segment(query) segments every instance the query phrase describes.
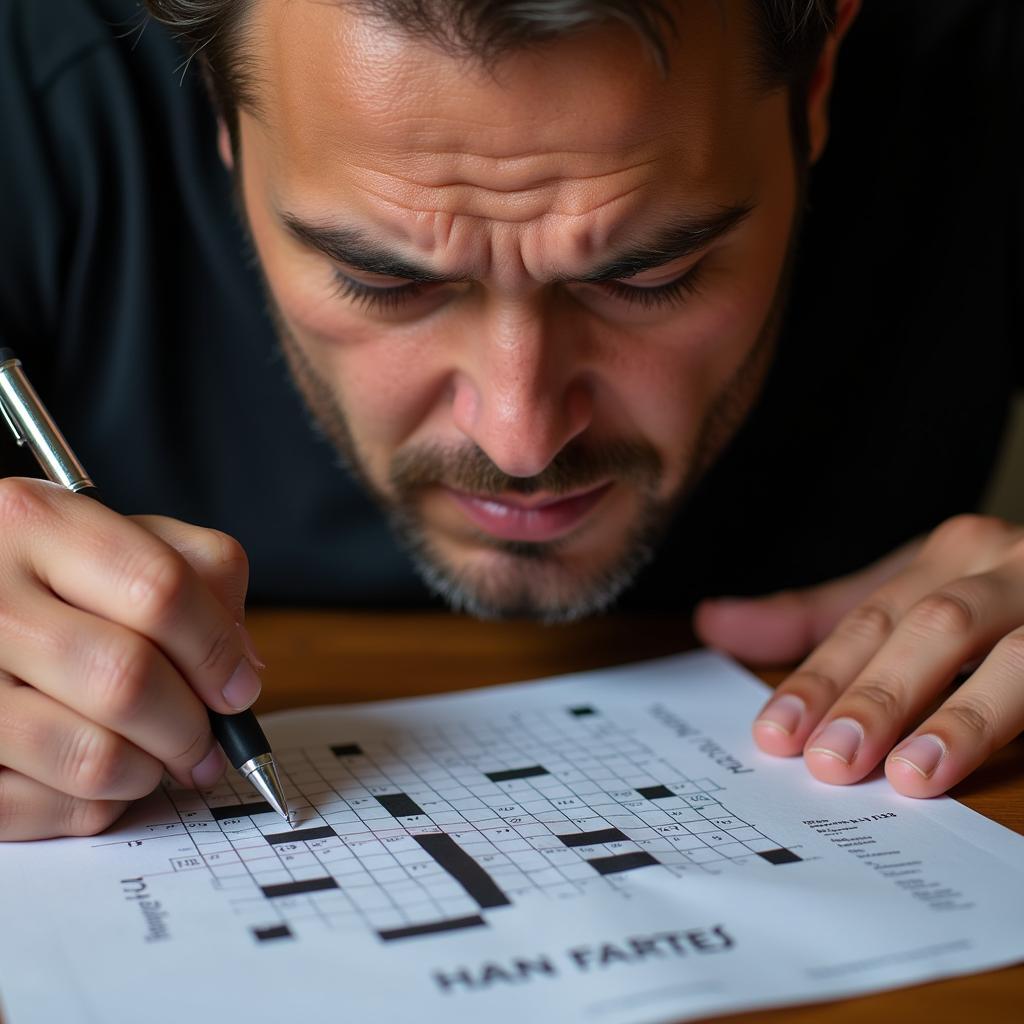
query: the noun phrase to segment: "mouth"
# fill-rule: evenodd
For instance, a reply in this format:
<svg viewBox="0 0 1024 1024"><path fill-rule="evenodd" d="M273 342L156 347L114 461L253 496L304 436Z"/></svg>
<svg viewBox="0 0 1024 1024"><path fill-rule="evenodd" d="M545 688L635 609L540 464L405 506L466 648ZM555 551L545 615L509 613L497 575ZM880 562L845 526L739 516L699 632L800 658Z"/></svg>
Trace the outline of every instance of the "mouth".
<svg viewBox="0 0 1024 1024"><path fill-rule="evenodd" d="M610 481L572 494L554 497L550 495L476 495L451 489L446 490L474 525L489 535L500 540L540 543L553 541L565 536L579 526L601 501L614 484Z"/></svg>

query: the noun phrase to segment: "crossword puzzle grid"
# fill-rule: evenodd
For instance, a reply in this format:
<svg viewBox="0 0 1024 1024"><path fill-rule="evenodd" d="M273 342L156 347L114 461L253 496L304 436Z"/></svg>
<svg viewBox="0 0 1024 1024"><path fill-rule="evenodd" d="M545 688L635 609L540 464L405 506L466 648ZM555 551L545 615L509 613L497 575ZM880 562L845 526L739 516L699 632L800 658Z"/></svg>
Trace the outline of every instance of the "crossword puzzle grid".
<svg viewBox="0 0 1024 1024"><path fill-rule="evenodd" d="M487 725L458 725L315 748L278 751L276 755L298 826L291 832L237 777L201 794L173 788L167 791L196 850L195 857L174 857L173 870L209 870L257 941L291 938L295 924L371 929L384 941L487 924L482 913L537 895L567 898L610 887L628 897L632 881L653 871L678 876L691 871L716 871L730 861L755 856L776 865L801 859L722 807L714 794L721 788L709 779L692 780L588 706L513 716Z"/></svg>

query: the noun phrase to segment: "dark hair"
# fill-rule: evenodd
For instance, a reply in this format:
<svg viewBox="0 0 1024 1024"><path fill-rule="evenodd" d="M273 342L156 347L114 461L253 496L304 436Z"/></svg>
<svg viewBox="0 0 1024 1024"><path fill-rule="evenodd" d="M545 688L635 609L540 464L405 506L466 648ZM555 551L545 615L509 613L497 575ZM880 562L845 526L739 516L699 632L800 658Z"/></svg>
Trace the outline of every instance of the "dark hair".
<svg viewBox="0 0 1024 1024"><path fill-rule="evenodd" d="M637 33L663 70L667 64L667 41L677 31L671 7L686 0L339 0L375 18L398 27L411 35L428 38L450 53L472 56L488 64L506 53L600 22L616 19ZM184 45L188 60L198 59L219 109L235 134L238 106L254 103L254 75L246 65L243 22L254 0L144 0L152 16L169 27ZM804 91L826 37L834 25L837 0L747 0L762 42L756 70L766 86L786 85L799 94Z"/></svg>

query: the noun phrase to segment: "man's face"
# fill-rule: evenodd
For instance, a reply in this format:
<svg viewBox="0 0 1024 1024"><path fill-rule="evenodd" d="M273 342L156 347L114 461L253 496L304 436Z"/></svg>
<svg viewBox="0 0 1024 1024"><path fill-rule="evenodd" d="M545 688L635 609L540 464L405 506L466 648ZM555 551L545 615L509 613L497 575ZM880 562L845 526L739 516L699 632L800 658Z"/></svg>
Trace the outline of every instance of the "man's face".
<svg viewBox="0 0 1024 1024"><path fill-rule="evenodd" d="M668 75L662 75L639 39L622 26L599 26L508 56L489 70L353 13L346 4L260 0L248 29L257 65L259 109L241 114L239 155L245 208L294 372L316 415L410 540L432 581L460 605L482 614L525 613L561 619L601 607L629 581L674 505L729 438L757 394L770 351L799 197L786 94L759 89L750 72L757 46L741 0L683 4Z"/></svg>

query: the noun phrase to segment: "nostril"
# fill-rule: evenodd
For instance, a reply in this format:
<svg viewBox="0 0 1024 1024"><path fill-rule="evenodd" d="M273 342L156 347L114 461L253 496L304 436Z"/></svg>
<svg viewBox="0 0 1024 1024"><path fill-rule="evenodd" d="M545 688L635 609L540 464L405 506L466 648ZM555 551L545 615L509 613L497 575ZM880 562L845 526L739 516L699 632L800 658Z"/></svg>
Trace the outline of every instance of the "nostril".
<svg viewBox="0 0 1024 1024"><path fill-rule="evenodd" d="M461 432L472 439L473 432L480 410L480 396L474 384L466 378L457 378L453 381L450 401L451 413L454 424Z"/></svg>

